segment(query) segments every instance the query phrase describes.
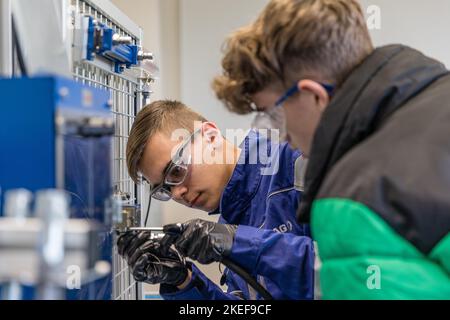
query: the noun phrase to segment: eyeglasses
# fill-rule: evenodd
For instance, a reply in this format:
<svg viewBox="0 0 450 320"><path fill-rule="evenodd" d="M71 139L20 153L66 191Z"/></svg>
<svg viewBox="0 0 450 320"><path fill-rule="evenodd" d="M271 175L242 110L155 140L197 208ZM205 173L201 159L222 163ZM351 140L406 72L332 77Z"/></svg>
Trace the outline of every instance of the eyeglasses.
<svg viewBox="0 0 450 320"><path fill-rule="evenodd" d="M279 109L276 107L281 107L287 100L295 94L300 92L300 90L298 86L298 83L296 83L291 87L277 100L276 101L274 106L266 109L263 111L259 109L258 108L255 103L251 102L250 105L253 110L257 112L262 112L266 113L270 116L271 116L271 112L275 112L275 109ZM321 83L319 83L327 92L330 97L332 97L334 93L335 87L332 85Z"/></svg>
<svg viewBox="0 0 450 320"><path fill-rule="evenodd" d="M172 199L172 195L171 188L175 186L181 185L185 180L187 176L189 167L191 163L191 153L188 147L193 141L198 133L201 132L201 129L197 129L189 138L186 139L178 149L170 162L164 172L163 182L153 187L151 187L150 196L157 200L164 201L168 201Z"/></svg>
<svg viewBox="0 0 450 320"><path fill-rule="evenodd" d="M278 129L283 131L286 121L284 111L282 107L285 102L291 97L295 94L300 92L300 89L298 87L298 83L296 83L291 87L276 101L274 106L267 108L264 110L259 109L252 101L251 108L255 111L259 113L259 121L264 122L263 118L266 118L271 123L270 127ZM333 95L335 87L332 85L327 84L319 83L327 92L330 97Z"/></svg>
<svg viewBox="0 0 450 320"><path fill-rule="evenodd" d="M275 107L279 107L283 105L286 100L290 98L292 96L300 91L299 86L298 88L298 83L296 83L283 94L275 103ZM333 95L335 89L333 85L319 83L327 92L330 97Z"/></svg>

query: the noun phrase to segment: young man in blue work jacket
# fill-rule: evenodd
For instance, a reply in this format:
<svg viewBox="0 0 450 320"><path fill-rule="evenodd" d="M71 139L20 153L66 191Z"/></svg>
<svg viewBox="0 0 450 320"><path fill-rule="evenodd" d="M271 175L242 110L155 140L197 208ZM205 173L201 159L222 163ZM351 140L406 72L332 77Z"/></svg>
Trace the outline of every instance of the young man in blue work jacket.
<svg viewBox="0 0 450 320"><path fill-rule="evenodd" d="M239 148L225 139L215 125L181 103L173 101L157 101L146 107L139 113L131 131L127 147L127 159L130 176L137 182L140 175L152 186L151 193L154 198L164 201L172 199L187 206L220 215L219 223L195 219L182 224L165 226L166 235L162 241L151 239L147 232L131 232L121 236L118 240L119 253L126 259L136 280L160 285L160 293L164 299L257 299L262 298L238 276L226 268L223 278L228 287L227 293L210 280L192 263L186 262L180 255L205 264L227 258L245 269L262 284L275 299L312 299L314 295L314 249L308 226L296 224L295 216L301 194L296 188L295 169L304 161L299 152L293 150L286 144L278 144L269 140L255 131L250 131Z"/></svg>

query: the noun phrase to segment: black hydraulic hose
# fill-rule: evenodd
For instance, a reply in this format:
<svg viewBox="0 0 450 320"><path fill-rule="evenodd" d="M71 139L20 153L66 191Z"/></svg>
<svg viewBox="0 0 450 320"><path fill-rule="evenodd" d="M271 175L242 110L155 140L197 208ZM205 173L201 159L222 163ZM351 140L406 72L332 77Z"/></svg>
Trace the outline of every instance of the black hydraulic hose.
<svg viewBox="0 0 450 320"><path fill-rule="evenodd" d="M144 225L144 227L147 227L148 221L150 210L152 199L151 193L152 191L150 187L150 191L148 200L148 204L146 212L145 220Z"/></svg>
<svg viewBox="0 0 450 320"><path fill-rule="evenodd" d="M246 282L257 292L266 300L273 300L273 298L269 292L262 286L243 268L237 264L226 257L222 257L220 262L227 267L232 271L237 274ZM183 232L184 230L183 224L179 223L177 226L177 230L171 230L170 234L176 237L173 240Z"/></svg>
<svg viewBox="0 0 450 320"><path fill-rule="evenodd" d="M259 293L264 300L273 300L273 298L271 294L262 286L245 270L240 266L234 262L226 258L221 259L221 263L227 267L232 271L238 275L252 287L255 291Z"/></svg>

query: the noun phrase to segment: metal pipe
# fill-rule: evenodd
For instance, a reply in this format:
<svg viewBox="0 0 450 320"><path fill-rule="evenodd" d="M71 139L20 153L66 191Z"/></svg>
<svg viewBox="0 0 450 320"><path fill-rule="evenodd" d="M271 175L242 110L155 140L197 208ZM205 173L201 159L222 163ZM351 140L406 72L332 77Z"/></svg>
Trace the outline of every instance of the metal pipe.
<svg viewBox="0 0 450 320"><path fill-rule="evenodd" d="M12 37L12 17L11 0L0 0L0 77L11 77L13 72L12 67L13 58Z"/></svg>
<svg viewBox="0 0 450 320"><path fill-rule="evenodd" d="M138 231L159 232L163 232L163 227L133 227L126 229L129 231Z"/></svg>
<svg viewBox="0 0 450 320"><path fill-rule="evenodd" d="M154 60L154 56L153 53L149 52L145 52L141 50L142 51L139 51L138 55L138 59L139 61L148 60Z"/></svg>
<svg viewBox="0 0 450 320"><path fill-rule="evenodd" d="M113 43L114 45L118 45L123 44L128 45L132 44L133 40L131 36L121 36L121 35L116 33L116 34L113 35Z"/></svg>

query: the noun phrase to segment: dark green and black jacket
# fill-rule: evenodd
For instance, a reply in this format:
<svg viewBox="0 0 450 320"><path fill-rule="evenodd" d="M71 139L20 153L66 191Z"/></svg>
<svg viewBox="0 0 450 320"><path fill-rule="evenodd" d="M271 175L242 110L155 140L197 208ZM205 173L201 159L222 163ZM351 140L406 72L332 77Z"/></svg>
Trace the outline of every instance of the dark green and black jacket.
<svg viewBox="0 0 450 320"><path fill-rule="evenodd" d="M338 90L326 110L316 132L305 179L306 187L298 214L300 222L310 221L314 238L318 243L322 266L319 276L324 299L450 299L450 74L443 65L408 47L394 45L377 49L353 71Z"/></svg>

